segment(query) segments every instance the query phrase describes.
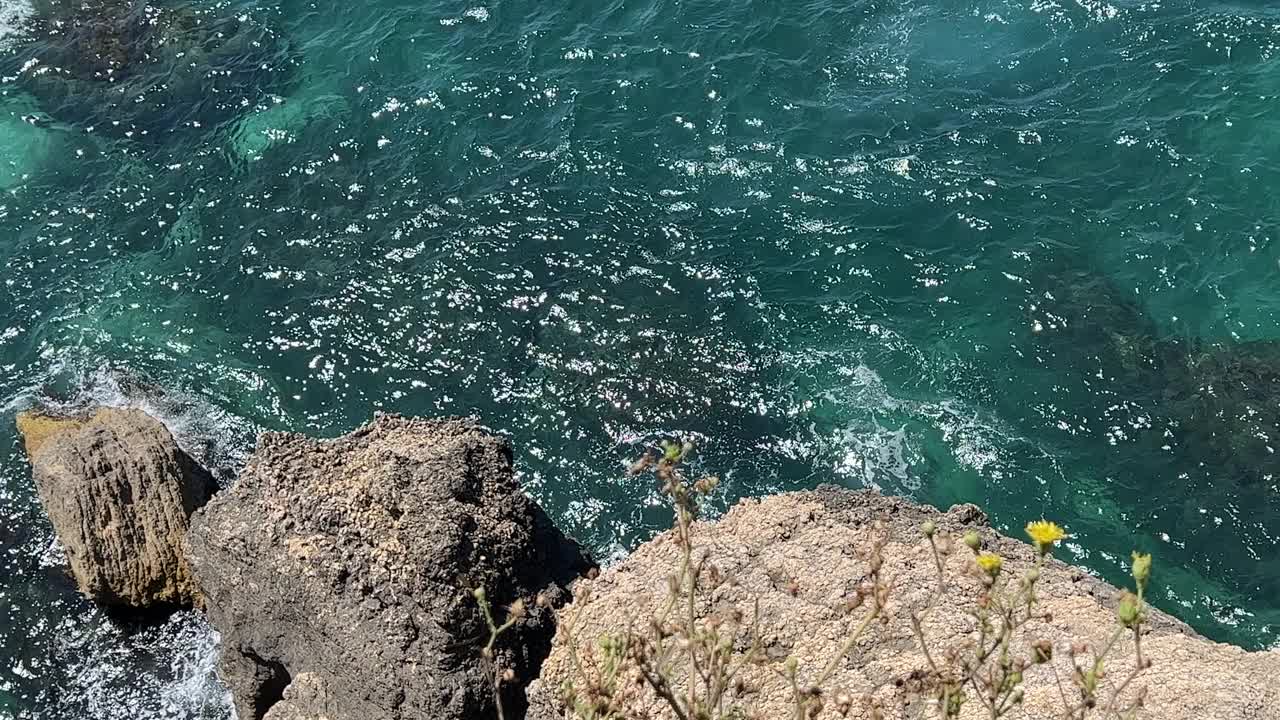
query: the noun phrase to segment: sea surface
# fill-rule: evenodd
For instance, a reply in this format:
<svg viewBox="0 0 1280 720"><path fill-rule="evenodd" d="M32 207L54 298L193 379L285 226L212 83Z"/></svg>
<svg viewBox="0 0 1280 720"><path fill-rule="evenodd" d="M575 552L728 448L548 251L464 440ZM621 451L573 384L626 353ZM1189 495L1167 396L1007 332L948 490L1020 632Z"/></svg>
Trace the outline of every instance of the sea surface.
<svg viewBox="0 0 1280 720"><path fill-rule="evenodd" d="M669 435L697 439L699 466L723 477L718 513L736 498L830 483L906 495L938 506L975 501L1006 531L1047 516L1074 534L1059 554L1113 582L1124 582L1131 548L1155 554L1154 603L1212 638L1259 649L1280 645L1280 494L1270 461L1280 394L1280 196L1280 10L1271 2L1040 0L766 0L230 1L155 6L253 25L254 42L141 67L117 89L50 95L48 83L76 75L75 61L24 0L0 1L0 720L226 720L232 712L213 675L217 636L193 613L140 627L117 624L75 595L13 428L14 413L33 405L127 404L148 407L228 483L264 428L338 436L380 412L472 415L510 436L527 490L603 560L617 559L670 521L654 485L623 470L645 447Z"/></svg>

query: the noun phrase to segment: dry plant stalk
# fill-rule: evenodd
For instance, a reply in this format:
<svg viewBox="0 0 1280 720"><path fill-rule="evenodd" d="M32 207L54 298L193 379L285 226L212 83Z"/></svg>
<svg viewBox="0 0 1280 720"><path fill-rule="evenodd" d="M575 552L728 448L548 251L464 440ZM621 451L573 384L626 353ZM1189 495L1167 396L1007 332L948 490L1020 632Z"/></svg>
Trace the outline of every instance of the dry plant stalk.
<svg viewBox="0 0 1280 720"><path fill-rule="evenodd" d="M737 700L745 689L741 676L745 666L767 664L759 632L759 605L757 601L750 621L737 611L728 617L699 618L698 608L701 596L724 581L708 555L695 548L693 526L699 515L701 503L719 483L712 475L690 481L682 467L694 447L689 443L665 443L661 455L646 455L629 469L633 475L652 471L675 511L673 537L679 552L678 565L669 577L666 601L643 628L628 628L615 637L600 639L592 650L573 634L574 619L562 615L561 624L577 678L561 688L562 701L578 720L642 720L635 707L636 685L643 685L654 693L678 720L730 720L752 716ZM883 539L874 544L869 555L869 573L848 609L864 611L849 625L842 648L824 667L805 673L793 656L773 670L792 688L793 720L816 718L822 711L828 694L823 689L848 654L876 621L884 621L890 585L883 577L883 549L888 533L880 533ZM853 702L845 692L834 696L835 706L845 715ZM746 650L737 650L736 641L744 635L749 639Z"/></svg>
<svg viewBox="0 0 1280 720"><path fill-rule="evenodd" d="M501 696L501 683L514 680L514 671L510 668L501 668L498 664L495 648L500 636L525 616L526 610L523 600L518 600L509 607L507 617L501 626L495 620L484 587L476 587L472 593L484 617L489 635L481 653L493 691L493 697L498 720L505 720L505 714Z"/></svg>
<svg viewBox="0 0 1280 720"><path fill-rule="evenodd" d="M694 527L702 503L719 483L712 475L690 481L682 469L694 447L689 443L666 442L658 454L648 454L630 467L630 475L653 472L674 510L673 536L679 559L668 579L666 600L643 627L626 627L588 644L575 634L576 618L568 608L559 615L560 630L572 663L572 677L560 687L560 701L573 720L652 720L643 702L648 690L679 720L757 720L760 716L739 702L746 689L741 673L746 666L768 666L792 691L791 720L818 720L829 706L839 718L848 716L855 701L848 692L827 687L860 639L877 623L887 624L892 582L885 576L883 552L889 540L887 527L878 524L867 555L868 572L847 609L862 613L850 620L840 650L820 668L803 668L793 655L778 667L764 654L759 629L759 599L750 621L736 610L729 616L699 617L700 601L724 581L709 552L694 546ZM1060 672L1050 641L1039 639L1023 645L1027 623L1050 618L1040 608L1036 589L1046 560L1066 534L1057 524L1043 520L1029 523L1025 529L1037 549L1036 564L1016 579L1006 570L1003 557L984 550L981 536L971 529L961 540L973 553L971 571L983 585L972 614L977 630L965 645L944 650L929 641L925 622L952 590L944 559L954 546L931 520L922 525L938 580L923 610L910 613L911 627L926 663L917 690L931 701L927 710L943 720L959 718L966 705L975 700L990 720L1022 715L1024 671L1033 665L1047 665L1055 677L1062 705L1057 720L1125 720L1135 717L1146 695L1143 687L1125 702L1124 695L1152 663L1142 652L1141 635L1147 616L1145 594L1151 574L1151 556L1133 553L1132 572L1137 592L1125 591L1117 609L1118 624L1108 643L1096 650L1079 643L1069 651L1070 672ZM1108 658L1127 637L1134 643L1136 662L1117 682L1108 682ZM496 626L480 591L477 595L489 623L490 638L483 655L492 662L493 642L514 620ZM877 701L866 699L870 718L884 718ZM495 699L503 676L493 667ZM589 601L589 588L575 605L583 608Z"/></svg>
<svg viewBox="0 0 1280 720"><path fill-rule="evenodd" d="M951 543L939 541L937 525L930 520L920 528L929 545L938 582L924 609L911 615L912 629L929 668L924 685L930 689L938 717L948 720L959 717L964 705L974 698L982 705L982 714L993 720L1011 716L1020 708L1024 695L1024 670L1033 665L1047 665L1054 675L1061 702L1061 720L1097 718L1121 720L1135 716L1145 697L1144 687L1129 702L1121 702L1125 692L1152 663L1141 651L1141 631L1147 616L1144 597L1151 573L1151 556L1134 552L1131 570L1138 592L1124 591L1117 609L1118 626L1104 647L1092 651L1084 644L1074 644L1069 653L1071 672L1065 683L1054 657L1052 642L1044 639L1033 640L1025 649L1015 646L1029 621L1052 619L1039 609L1037 589L1045 561L1067 533L1055 523L1042 520L1029 523L1025 530L1037 549L1036 564L1016 580L1005 573L1003 557L983 549L982 537L974 530L967 532L961 540L974 553L972 570L984 586L972 615L977 627L976 637L960 648L951 650L939 659L925 633L924 622L951 588L943 557L950 552ZM1111 685L1105 703L1101 696L1108 658L1125 636L1131 636L1135 649L1135 664L1120 682Z"/></svg>

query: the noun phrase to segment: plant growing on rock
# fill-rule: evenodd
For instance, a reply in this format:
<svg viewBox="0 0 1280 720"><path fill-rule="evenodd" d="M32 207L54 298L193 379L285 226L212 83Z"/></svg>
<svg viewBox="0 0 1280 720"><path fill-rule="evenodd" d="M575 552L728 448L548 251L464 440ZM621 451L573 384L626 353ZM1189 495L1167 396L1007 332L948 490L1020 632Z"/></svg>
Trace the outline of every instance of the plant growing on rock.
<svg viewBox="0 0 1280 720"><path fill-rule="evenodd" d="M709 552L695 547L693 527L704 501L719 483L713 475L691 480L682 468L694 446L668 442L660 455L648 454L630 468L632 476L652 471L675 511L673 537L679 551L679 564L668 578L666 600L644 628L628 628L616 636L599 638L594 649L573 636L574 618L562 616L561 629L567 635L576 678L561 688L564 705L580 720L639 720L649 715L635 713L634 699L639 685L649 688L679 720L733 720L755 717L739 700L746 688L741 676L745 666L767 664L759 632L759 602L750 620L737 611L700 618L699 607L708 593L725 581ZM883 619L890 586L882 577L882 543L874 545L869 557L870 573L849 604L850 612L863 611L847 626L841 651L819 669L804 669L794 656L772 670L791 687L794 720L814 719L822 712L830 695L824 688L844 658L877 620ZM832 699L844 715L853 700L840 692Z"/></svg>
<svg viewBox="0 0 1280 720"><path fill-rule="evenodd" d="M714 490L719 480L709 476L690 482L680 468L693 448L691 444L666 443L660 456L646 455L629 469L633 476L651 470L660 481L663 493L668 496L675 511L674 537L681 557L675 572L668 577L667 601L643 629L629 628L617 637L602 637L597 643L598 652L585 656L576 639L570 642L580 681L562 687L563 700L583 720L627 717L628 704L618 695L629 684L646 684L680 720L717 720L743 715L730 696L741 668L761 657L754 619L748 627L743 617L733 615L700 622L697 609L703 587L723 581L707 554L695 553L692 531L702 500ZM735 652L735 640L745 629L751 635L750 647L744 652ZM563 626L572 638L571 619Z"/></svg>
<svg viewBox="0 0 1280 720"><path fill-rule="evenodd" d="M484 587L476 587L472 593L485 619L488 636L486 643L480 652L493 689L494 706L499 720L506 720L501 695L501 687L504 682L509 682L514 679L514 670L500 667L495 650L497 642L503 634L525 616L525 608L523 600L517 600L509 607L505 621L500 625L496 622Z"/></svg>
<svg viewBox="0 0 1280 720"><path fill-rule="evenodd" d="M925 609L911 614L912 628L928 667L927 683L939 718L958 718L966 704L975 700L981 705L981 714L994 720L1012 715L1024 699L1024 673L1030 666L1045 665L1052 671L1062 703L1062 719L1083 720L1089 717L1128 718L1141 706L1143 691L1125 703L1120 698L1151 662L1141 654L1141 627L1146 617L1144 597L1151 570L1151 555L1133 554L1132 574L1137 584L1137 594L1124 591L1117 608L1118 627L1104 646L1092 652L1083 644L1073 645L1068 654L1072 668L1066 681L1055 660L1052 642L1037 638L1022 648L1028 624L1037 619L1048 623L1052 618L1040 608L1037 588L1047 558L1067 533L1055 523L1043 520L1028 523L1025 530L1037 550L1035 564L1016 579L1004 570L1004 558L987 550L979 533L970 529L961 540L974 553L972 570L983 588L972 615L977 632L970 641L938 658L924 630L925 621L951 589L944 559L952 544L938 536L937 526L931 521L922 526L937 573L937 585ZM1105 704L1101 696L1107 672L1107 660L1123 636L1131 633L1137 661L1122 681L1110 687Z"/></svg>
<svg viewBox="0 0 1280 720"><path fill-rule="evenodd" d="M858 538L839 553L856 557L838 581L817 583L820 593L796 600L815 624L800 634L816 636L813 643L781 628L779 618L794 619L784 607L803 590L798 580L753 566L755 555L717 544L715 530L696 523L706 498L718 486L715 477L692 478L685 470L692 445L669 443L631 466L631 474L653 473L674 511L673 529L654 545L660 573L667 572L664 592L653 598L640 583L653 583L650 577L608 580L598 603L590 583L559 617L559 641L564 653L554 677L560 693L554 711L574 720L812 720L859 717L881 720L888 714L890 697L903 717L970 718L1032 717L1061 720L1115 719L1135 716L1144 696L1133 687L1150 663L1141 649L1150 556L1134 555L1133 576L1138 587L1119 602L1117 631L1095 649L1082 644L1055 654L1054 644L1038 633L1052 620L1041 597L1047 587L1061 587L1061 569L1047 565L1066 532L1054 523L1039 520L1026 526L1035 552L999 543L988 545L976 529L949 537L938 525L964 516L937 514L921 525L927 570L912 560L891 568L886 560L917 554L912 528L881 515L864 516ZM1131 637L1138 658L1130 669L1118 652ZM795 525L779 525L764 538L789 538ZM926 582L896 588L898 571ZM852 656L863 656L874 663L865 674ZM1023 702L1029 690L1036 691L1034 710ZM1062 706L1049 695L1056 683ZM948 633L945 638L930 638L931 630ZM1029 688L1023 674L1037 679ZM902 652L915 644L920 652Z"/></svg>

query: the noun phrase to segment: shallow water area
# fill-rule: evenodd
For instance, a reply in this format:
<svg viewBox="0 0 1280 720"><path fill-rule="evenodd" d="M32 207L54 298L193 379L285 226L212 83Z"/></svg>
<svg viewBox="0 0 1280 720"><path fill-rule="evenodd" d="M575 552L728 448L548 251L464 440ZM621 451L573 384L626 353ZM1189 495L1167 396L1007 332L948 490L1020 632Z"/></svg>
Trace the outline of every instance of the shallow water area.
<svg viewBox="0 0 1280 720"><path fill-rule="evenodd" d="M262 428L339 435L379 412L474 415L512 437L524 483L566 530L613 559L670 522L655 487L622 471L647 444L673 434L697 439L700 465L723 476L722 508L738 497L829 483L876 488L933 503L978 502L1004 530L1047 516L1074 532L1062 556L1120 584L1131 548L1156 555L1155 603L1211 637L1260 649L1280 643L1280 495L1266 456L1244 468L1223 458L1222 432L1241 427L1264 448L1276 436L1274 378L1255 363L1280 336L1273 192L1280 166L1272 147L1280 18L1267 4L1120 3L981 0L965 5L878 1L798 3L562 2L333 4L292 1L201 5L212 12L268 18L288 53L288 85L264 68L261 92L210 124L129 137L47 119L15 80L0 86L0 429L0 718L227 718L229 711L212 677L213 635L192 616L131 635L85 605L69 588L12 429L12 414L39 401L145 404L229 479ZM15 41L3 29L20 18L7 3L0 12L0 50ZM1210 397L1228 399L1220 417L1194 412Z"/></svg>

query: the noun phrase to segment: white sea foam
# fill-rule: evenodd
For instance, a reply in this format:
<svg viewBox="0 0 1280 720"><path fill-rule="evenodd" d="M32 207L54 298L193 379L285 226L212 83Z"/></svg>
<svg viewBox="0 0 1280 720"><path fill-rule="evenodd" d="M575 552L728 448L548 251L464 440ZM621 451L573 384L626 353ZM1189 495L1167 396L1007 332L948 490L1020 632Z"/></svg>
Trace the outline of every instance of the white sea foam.
<svg viewBox="0 0 1280 720"><path fill-rule="evenodd" d="M135 407L143 410L163 423L186 452L210 469L220 481L225 483L244 463L251 452L259 428L252 423L225 410L197 395L153 384L127 370L106 366L89 358L73 355L50 362L49 368L26 388L0 404L0 414L19 411L32 406L40 406L54 411L72 412L91 406ZM48 392L48 387L72 388L68 394Z"/></svg>
<svg viewBox="0 0 1280 720"><path fill-rule="evenodd" d="M81 716L100 718L144 718L148 720L229 720L234 717L230 694L216 676L218 636L200 613L189 611L178 613L161 625L125 634L95 610L70 619L59 624L59 647L53 652L67 673L65 683L47 717L67 717L71 713L87 713Z"/></svg>
<svg viewBox="0 0 1280 720"><path fill-rule="evenodd" d="M22 671L37 676L56 673L64 684L49 714L36 717L135 717L150 720L229 720L232 716L229 693L216 678L218 636L198 612L179 613L161 625L127 633L95 609L88 608L40 620L28 630L33 642L48 643L49 661L24 667ZM200 397L154 386L124 370L105 368L93 359L72 353L57 360L28 387L0 404L0 412L5 414L34 405L68 411L95 405L142 408L164 423L187 451L224 476L244 462L257 428ZM32 548L42 568L66 564L65 552L51 536L41 547Z"/></svg>
<svg viewBox="0 0 1280 720"><path fill-rule="evenodd" d="M12 38L20 33L34 11L31 3L26 0L0 0L0 50L7 49Z"/></svg>
<svg viewBox="0 0 1280 720"><path fill-rule="evenodd" d="M1043 457L1046 472L1061 473L1054 460L998 420L956 399L929 401L898 395L878 373L855 358L844 358L840 352L826 353L804 353L786 360L788 366L813 366L835 371L835 376L816 387L817 396L795 412L810 413L813 402L835 408L829 424L824 422L769 449L786 456L827 465L833 474L855 485L892 493L914 494L921 489L921 466L938 461L937 446L930 448L935 437L948 452L944 463L970 471L994 482L1003 482L1015 475L1011 470L1018 465L1009 448ZM886 337L876 331L889 345L897 341L892 336Z"/></svg>

